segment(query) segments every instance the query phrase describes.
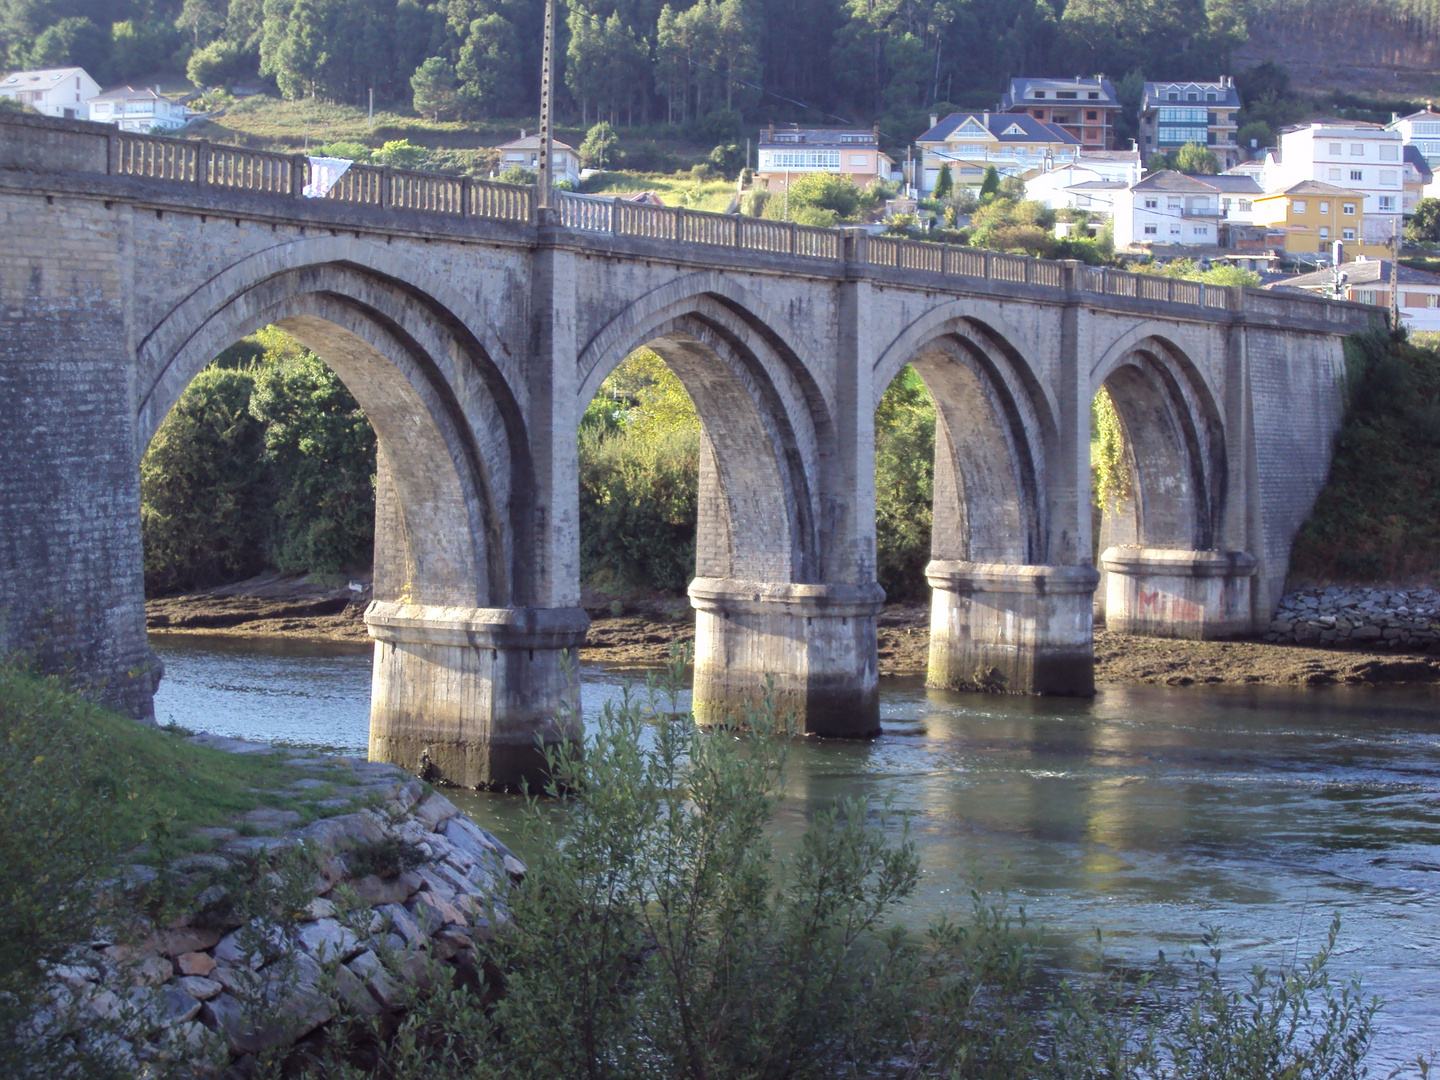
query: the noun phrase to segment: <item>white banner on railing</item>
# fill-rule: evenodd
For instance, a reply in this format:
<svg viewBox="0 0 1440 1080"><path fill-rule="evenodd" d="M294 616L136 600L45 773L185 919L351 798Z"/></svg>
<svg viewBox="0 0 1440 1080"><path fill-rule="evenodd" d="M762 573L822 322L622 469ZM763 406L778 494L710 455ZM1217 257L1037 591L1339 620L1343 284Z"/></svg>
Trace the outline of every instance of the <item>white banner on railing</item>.
<svg viewBox="0 0 1440 1080"><path fill-rule="evenodd" d="M334 158L309 156L309 181L303 189L303 194L310 198L324 198L354 162L350 160Z"/></svg>

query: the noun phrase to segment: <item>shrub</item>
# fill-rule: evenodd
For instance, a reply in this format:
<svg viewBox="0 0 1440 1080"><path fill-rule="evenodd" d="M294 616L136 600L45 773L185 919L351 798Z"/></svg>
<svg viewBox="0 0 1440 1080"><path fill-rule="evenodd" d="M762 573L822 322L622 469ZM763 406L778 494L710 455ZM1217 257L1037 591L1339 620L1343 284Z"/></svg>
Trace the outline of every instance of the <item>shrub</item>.
<svg viewBox="0 0 1440 1080"><path fill-rule="evenodd" d="M538 182L538 172L518 166L511 166L499 172L497 178L499 182L518 185L532 186Z"/></svg>

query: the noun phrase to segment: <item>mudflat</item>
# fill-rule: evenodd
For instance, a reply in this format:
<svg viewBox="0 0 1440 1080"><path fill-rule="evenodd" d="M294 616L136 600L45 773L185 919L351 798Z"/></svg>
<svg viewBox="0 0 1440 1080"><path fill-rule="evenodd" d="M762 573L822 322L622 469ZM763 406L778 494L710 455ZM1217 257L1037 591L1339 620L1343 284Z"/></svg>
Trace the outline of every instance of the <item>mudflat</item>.
<svg viewBox="0 0 1440 1080"><path fill-rule="evenodd" d="M1331 649L1251 640L1195 641L1132 637L1098 628L1095 634L1096 683L1138 683L1177 686L1236 685L1414 684L1440 683L1440 656L1388 650ZM363 614L370 597L368 580L336 586L266 574L258 579L204 592L147 601L147 624L152 634L172 633L368 642ZM622 600L587 590L582 600L592 620L581 661L647 669L664 663L673 644L694 640L693 618L686 598L665 596ZM924 674L929 650L929 605L913 603L888 605L877 620L879 671L882 676Z"/></svg>

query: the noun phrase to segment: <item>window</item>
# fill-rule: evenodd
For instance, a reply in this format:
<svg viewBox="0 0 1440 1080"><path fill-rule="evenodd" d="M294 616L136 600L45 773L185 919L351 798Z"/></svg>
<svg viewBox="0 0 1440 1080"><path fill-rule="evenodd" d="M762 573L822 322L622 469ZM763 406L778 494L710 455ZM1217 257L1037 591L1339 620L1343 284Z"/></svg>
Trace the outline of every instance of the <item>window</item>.
<svg viewBox="0 0 1440 1080"><path fill-rule="evenodd" d="M1329 168L1329 179L1337 181L1341 179L1341 169L1337 168Z"/></svg>
<svg viewBox="0 0 1440 1080"><path fill-rule="evenodd" d="M1178 224L1172 224L1169 229L1170 236L1181 236L1181 226Z"/></svg>
<svg viewBox="0 0 1440 1080"><path fill-rule="evenodd" d="M1197 225L1192 228L1192 236L1198 239L1208 238L1210 234L1209 226L1205 225Z"/></svg>
<svg viewBox="0 0 1440 1080"><path fill-rule="evenodd" d="M777 133L774 137L774 142L799 142L799 135L791 133Z"/></svg>
<svg viewBox="0 0 1440 1080"><path fill-rule="evenodd" d="M1242 212L1247 212L1252 210L1252 202L1249 200L1242 199L1239 200L1238 209Z"/></svg>
<svg viewBox="0 0 1440 1080"><path fill-rule="evenodd" d="M1181 209L1183 204L1180 196L1169 196L1167 199L1167 209Z"/></svg>
<svg viewBox="0 0 1440 1080"><path fill-rule="evenodd" d="M1355 230L1352 228L1342 229L1342 240L1347 241L1355 241Z"/></svg>
<svg viewBox="0 0 1440 1080"><path fill-rule="evenodd" d="M1206 102L1215 102L1218 100L1216 94L1212 92L1206 93Z"/></svg>
<svg viewBox="0 0 1440 1080"><path fill-rule="evenodd" d="M1307 200L1300 199L1292 200L1292 212L1295 214L1307 214L1308 206Z"/></svg>
<svg viewBox="0 0 1440 1080"><path fill-rule="evenodd" d="M868 166L871 162L868 154L852 154L848 154L848 164L851 166Z"/></svg>
<svg viewBox="0 0 1440 1080"><path fill-rule="evenodd" d="M1383 161L1398 161L1400 156L1399 147L1392 145L1381 145L1379 157Z"/></svg>
<svg viewBox="0 0 1440 1080"><path fill-rule="evenodd" d="M1192 92L1187 94L1187 100L1192 102L1199 101L1199 97L1198 93Z"/></svg>
<svg viewBox="0 0 1440 1080"><path fill-rule="evenodd" d="M1353 182L1363 182L1364 175L1363 170L1355 169L1351 169L1349 175L1349 179Z"/></svg>
<svg viewBox="0 0 1440 1080"><path fill-rule="evenodd" d="M1098 119L1098 110L1086 110L1085 115L1085 119L1089 121L1093 121Z"/></svg>
<svg viewBox="0 0 1440 1080"><path fill-rule="evenodd" d="M1428 122L1417 122L1413 124L1413 134L1429 136L1440 135L1440 123Z"/></svg>
<svg viewBox="0 0 1440 1080"><path fill-rule="evenodd" d="M1146 197L1144 200L1144 207L1147 209L1158 209L1158 199L1155 197Z"/></svg>
<svg viewBox="0 0 1440 1080"><path fill-rule="evenodd" d="M1178 101L1179 97L1178 92L1171 91L1167 95L1167 100L1172 101Z"/></svg>
<svg viewBox="0 0 1440 1080"><path fill-rule="evenodd" d="M804 150L778 150L770 152L773 167L779 169L838 169L840 164L840 154L838 150L825 150L808 149Z"/></svg>
<svg viewBox="0 0 1440 1080"><path fill-rule="evenodd" d="M1329 227L1325 226L1321 226L1319 229L1319 239L1322 241L1326 241L1329 239L1330 233Z"/></svg>
<svg viewBox="0 0 1440 1080"><path fill-rule="evenodd" d="M1207 112L1207 124L1214 125L1218 123L1216 112Z"/></svg>
<svg viewBox="0 0 1440 1080"><path fill-rule="evenodd" d="M1354 216L1356 207L1354 203L1347 202L1341 204L1341 213L1344 215Z"/></svg>
<svg viewBox="0 0 1440 1080"><path fill-rule="evenodd" d="M1053 122L1060 124L1066 124L1071 122L1071 118L1070 114L1066 113L1065 114L1055 113L1052 117Z"/></svg>
<svg viewBox="0 0 1440 1080"><path fill-rule="evenodd" d="M1044 99L1046 96L1046 91L1042 90L1035 90L1033 93L1033 97L1037 99Z"/></svg>
<svg viewBox="0 0 1440 1080"><path fill-rule="evenodd" d="M1056 95L1057 99L1068 100L1075 100L1077 97L1077 93L1073 91L1059 91Z"/></svg>
<svg viewBox="0 0 1440 1080"><path fill-rule="evenodd" d="M1154 224L1147 224L1143 226L1143 231L1144 235L1157 235L1157 226Z"/></svg>
<svg viewBox="0 0 1440 1080"><path fill-rule="evenodd" d="M1035 117L1043 120L1045 116L1045 110L1041 109L1032 110Z"/></svg>
<svg viewBox="0 0 1440 1080"><path fill-rule="evenodd" d="M1364 143L1351 143L1349 147L1350 156L1364 156Z"/></svg>
<svg viewBox="0 0 1440 1080"><path fill-rule="evenodd" d="M1087 93L1087 100L1098 100L1100 96L1098 92L1093 91Z"/></svg>
<svg viewBox="0 0 1440 1080"><path fill-rule="evenodd" d="M1379 210L1383 212L1393 212L1396 208L1396 204L1395 197L1390 195L1379 196Z"/></svg>
<svg viewBox="0 0 1440 1080"><path fill-rule="evenodd" d="M1211 130L1207 132L1207 137L1206 141L1208 145L1214 145L1217 141L1217 132Z"/></svg>
<svg viewBox="0 0 1440 1080"><path fill-rule="evenodd" d="M842 134L840 138L841 144L850 143L867 144L872 142L875 137L865 134Z"/></svg>
<svg viewBox="0 0 1440 1080"><path fill-rule="evenodd" d="M1333 156L1340 156L1343 151L1342 144L1338 143L1329 143L1328 148L1329 154Z"/></svg>
<svg viewBox="0 0 1440 1080"><path fill-rule="evenodd" d="M1321 215L1330 214L1330 203L1327 201L1319 201L1319 211Z"/></svg>
<svg viewBox="0 0 1440 1080"><path fill-rule="evenodd" d="M1398 183L1398 172L1394 170L1382 170L1380 173L1379 182L1383 185L1394 185Z"/></svg>

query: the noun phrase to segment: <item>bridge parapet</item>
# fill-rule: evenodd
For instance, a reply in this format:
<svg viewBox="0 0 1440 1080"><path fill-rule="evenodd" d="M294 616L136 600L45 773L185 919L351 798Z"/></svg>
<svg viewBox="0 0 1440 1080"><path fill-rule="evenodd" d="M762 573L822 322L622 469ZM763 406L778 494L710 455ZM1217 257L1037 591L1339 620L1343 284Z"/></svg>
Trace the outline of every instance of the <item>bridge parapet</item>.
<svg viewBox="0 0 1440 1080"><path fill-rule="evenodd" d="M429 172L353 164L323 193L309 196L324 201L427 215L427 227L444 231L446 220L480 219L532 225L549 224L582 233L598 233L729 251L788 256L820 263L1024 284L1089 296L1127 298L1258 319L1364 330L1380 315L1368 305L1197 282L896 237L875 236L854 228L819 228L734 215L633 203L617 198L562 192L556 211L541 210L533 188ZM170 137L124 133L107 125L17 114L0 114L0 168L45 172L87 172L290 199L306 198L314 176L308 157Z"/></svg>

